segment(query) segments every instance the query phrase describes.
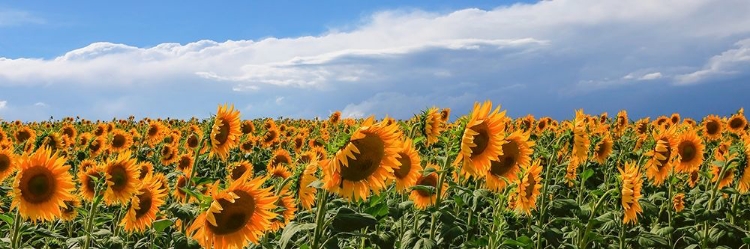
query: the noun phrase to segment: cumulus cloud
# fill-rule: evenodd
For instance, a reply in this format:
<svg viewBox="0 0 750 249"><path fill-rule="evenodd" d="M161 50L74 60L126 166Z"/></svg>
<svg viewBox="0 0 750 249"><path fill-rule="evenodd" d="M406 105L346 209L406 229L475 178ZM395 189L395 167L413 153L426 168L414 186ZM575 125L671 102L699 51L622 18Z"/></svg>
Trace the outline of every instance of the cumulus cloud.
<svg viewBox="0 0 750 249"><path fill-rule="evenodd" d="M0 110L2 110L6 108L7 102L8 101L0 101Z"/></svg>
<svg viewBox="0 0 750 249"><path fill-rule="evenodd" d="M96 42L53 58L0 58L0 86L18 89L33 85L66 92L86 90L80 106L104 119L112 115L207 115L215 106L202 107L208 103L232 102L242 106L251 106L255 115L312 117L327 115L328 110L344 109L345 116L389 115L407 117L423 108L434 105L451 107L458 112L467 112L475 100L493 99L520 114L535 113L560 117L574 108L589 107L595 111L614 111L624 108L635 108L634 114L651 114L654 109L624 101L675 84L712 82L718 76L725 80L740 80L748 76L742 66L747 64L750 32L750 2L743 0L712 1L706 0L628 1L558 0L498 7L490 10L464 9L446 13L396 10L375 13L346 31L331 30L315 36L219 41L203 40L186 44L166 43L151 47L137 47L112 41ZM63 110L50 108L59 113L72 113L75 107ZM143 111L155 106L165 111ZM55 106L66 105L45 100ZM644 100L642 105L648 105L653 100ZM655 84L639 84L641 80Z"/></svg>

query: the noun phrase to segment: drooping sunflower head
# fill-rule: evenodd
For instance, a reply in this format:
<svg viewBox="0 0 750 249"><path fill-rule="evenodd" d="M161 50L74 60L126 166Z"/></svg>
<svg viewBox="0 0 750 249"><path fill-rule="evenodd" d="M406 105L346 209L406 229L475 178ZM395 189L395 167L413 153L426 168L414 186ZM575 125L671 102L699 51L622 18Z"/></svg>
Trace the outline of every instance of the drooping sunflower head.
<svg viewBox="0 0 750 249"><path fill-rule="evenodd" d="M723 129L723 124L721 118L715 115L710 115L704 118L702 123L703 129L703 135L707 140L711 141L719 139L721 137Z"/></svg>
<svg viewBox="0 0 750 249"><path fill-rule="evenodd" d="M334 111L329 117L329 123L334 124L338 124L338 123L341 119L341 114L343 114L339 111Z"/></svg>
<svg viewBox="0 0 750 249"><path fill-rule="evenodd" d="M375 123L371 117L362 123L360 127L352 134L348 142L337 152L332 160L327 160L322 163L324 175L325 188L349 200L367 199L371 191L378 194L384 188L386 181L393 177L393 169L398 167L397 154L399 150L398 145L399 132L396 124L387 125L385 122Z"/></svg>
<svg viewBox="0 0 750 249"><path fill-rule="evenodd" d="M120 224L128 232L142 232L147 230L153 223L156 219L156 214L159 210L159 207L165 203L166 193L166 189L161 188L161 184L150 177L144 180L138 190L131 199L128 210Z"/></svg>
<svg viewBox="0 0 750 249"><path fill-rule="evenodd" d="M674 210L678 213L684 210L685 205L684 201L684 197L685 197L684 193L677 193L679 194L675 194L672 200Z"/></svg>
<svg viewBox="0 0 750 249"><path fill-rule="evenodd" d="M78 214L77 209L80 208L81 204L79 199L77 198L71 198L73 199L63 201L64 205L61 210L61 220L66 221L71 221L75 219Z"/></svg>
<svg viewBox="0 0 750 249"><path fill-rule="evenodd" d="M649 131L650 125L650 123L649 118L645 118L638 120L635 124L635 130L638 135L647 135Z"/></svg>
<svg viewBox="0 0 750 249"><path fill-rule="evenodd" d="M600 164L604 164L611 153L612 153L614 144L611 137L607 134L601 141L596 144L594 151L594 157L596 161Z"/></svg>
<svg viewBox="0 0 750 249"><path fill-rule="evenodd" d="M738 113L730 117L727 121L727 129L731 132L736 134L740 134L744 133L746 127L748 122L744 115Z"/></svg>
<svg viewBox="0 0 750 249"><path fill-rule="evenodd" d="M24 219L30 219L34 221L51 221L62 216L61 210L65 207L64 201L75 198L72 193L75 189L75 185L69 172L69 166L65 165L65 158L59 156L47 148L42 147L31 155L23 156L17 159L18 172L13 185L13 200L11 204L11 208L17 208L19 212Z"/></svg>
<svg viewBox="0 0 750 249"><path fill-rule="evenodd" d="M153 173L153 164L150 162L146 161L138 164L138 168L140 169L138 179L141 181L147 180L145 179L152 177Z"/></svg>
<svg viewBox="0 0 750 249"><path fill-rule="evenodd" d="M652 151L644 154L651 157L646 165L647 169L646 173L648 178L652 181L654 185L659 186L663 183L674 166L673 162L677 155L677 140L672 129L663 130L659 129L654 132L653 136L655 141L655 145Z"/></svg>
<svg viewBox="0 0 750 249"><path fill-rule="evenodd" d="M539 160L535 160L533 164L528 165L524 168L524 172L522 178L518 180L518 187L516 193L515 209L520 212L530 215L532 210L536 209L536 200L540 194L540 190L542 185L541 176L542 167Z"/></svg>
<svg viewBox="0 0 750 249"><path fill-rule="evenodd" d="M437 142L441 131L442 131L442 120L437 108L434 107L429 109L424 113L422 117L423 127L423 133L426 138L426 143L428 146Z"/></svg>
<svg viewBox="0 0 750 249"><path fill-rule="evenodd" d="M183 174L178 177L175 183L173 195L176 198L181 202L185 202L187 194L183 189L184 188L185 188L190 180L189 177Z"/></svg>
<svg viewBox="0 0 750 249"><path fill-rule="evenodd" d="M281 164L275 164L270 167L267 171L267 175L268 177L273 179L274 178L284 180L292 176L292 173L288 166Z"/></svg>
<svg viewBox="0 0 750 249"><path fill-rule="evenodd" d="M420 172L420 174L415 184L417 186L431 187L432 191L428 191L423 189L413 189L409 197L413 201L416 208L421 209L425 209L435 204L438 188L439 177L437 172L432 172L425 175ZM441 190L441 196L445 196L446 192L447 184L444 183ZM432 168L436 170L441 169L436 165L432 164L428 164L425 168Z"/></svg>
<svg viewBox="0 0 750 249"><path fill-rule="evenodd" d="M104 194L104 200L109 205L126 203L137 190L137 188L140 183L138 179L140 173L140 169L136 163L135 159L131 157L130 152L125 152L120 154L115 158L108 161L104 169L105 176L106 180L107 188Z"/></svg>
<svg viewBox="0 0 750 249"><path fill-rule="evenodd" d="M450 114L451 110L450 108L443 108L440 113L440 116L441 122L446 123L448 122L450 118Z"/></svg>
<svg viewBox="0 0 750 249"><path fill-rule="evenodd" d="M463 162L461 169L465 174L476 177L484 177L491 166L491 162L503 154L502 146L505 141L503 139L503 132L506 126L502 120L505 116L505 111L500 112L499 107L492 111L492 104L489 100L482 104L476 103L470 117L463 134L461 142L461 150L454 163Z"/></svg>
<svg viewBox="0 0 750 249"><path fill-rule="evenodd" d="M311 183L317 180L316 174L319 168L318 161L312 163L308 163L304 170L300 176L299 179L297 194L297 199L299 202L300 206L306 210L310 210L315 202L315 196L318 190L314 187L310 186Z"/></svg>
<svg viewBox="0 0 750 249"><path fill-rule="evenodd" d="M404 191L415 185L417 180L421 174L422 169L421 160L418 153L414 148L411 140L407 139L400 145L398 155L398 160L400 164L399 168L393 170L394 177L396 184L396 191Z"/></svg>
<svg viewBox="0 0 750 249"><path fill-rule="evenodd" d="M251 242L257 244L262 236L269 230L273 219L278 215L273 212L278 197L273 196L270 188L262 188L263 178L256 179L235 181L228 189L220 192L215 187L212 196L213 201L208 210L197 217L189 229L192 236L203 248L244 248Z"/></svg>
<svg viewBox="0 0 750 249"><path fill-rule="evenodd" d="M276 218L272 220L271 227L270 231L276 232L282 229L294 219L297 208L292 193L286 189L282 189L277 196L279 197L275 203L275 206L279 207Z"/></svg>
<svg viewBox="0 0 750 249"><path fill-rule="evenodd" d="M672 125L677 125L681 121L681 117L679 113L673 113L670 117L670 121Z"/></svg>
<svg viewBox="0 0 750 249"><path fill-rule="evenodd" d="M233 106L222 105L218 107L217 114L214 121L210 136L211 142L211 155L216 155L223 159L228 157L230 149L237 146L240 139L241 131L240 114L239 110L235 110Z"/></svg>
<svg viewBox="0 0 750 249"><path fill-rule="evenodd" d="M623 222L627 224L637 222L637 215L641 213L642 209L639 203L641 196L641 192L643 180L640 174L640 171L638 166L631 162L627 162L624 169L618 168L620 174L620 178L622 183L621 188L621 204L624 210Z"/></svg>
<svg viewBox="0 0 750 249"><path fill-rule="evenodd" d="M496 192L502 192L508 184L515 182L518 178L518 174L523 167L528 167L531 162L531 155L533 151L534 142L529 140L530 133L517 130L506 137L502 146L503 154L496 159L491 161L491 165L487 175L487 187Z"/></svg>
<svg viewBox="0 0 750 249"><path fill-rule="evenodd" d="M0 182L1 184L4 180L4 179L11 175L15 170L16 169L15 160L16 156L14 154L10 149L6 148L7 149L0 149Z"/></svg>
<svg viewBox="0 0 750 249"><path fill-rule="evenodd" d="M679 137L679 141L677 145L677 164L675 168L677 172L689 172L698 170L704 159L703 152L705 147L702 141L698 136L696 132L691 130L687 130Z"/></svg>

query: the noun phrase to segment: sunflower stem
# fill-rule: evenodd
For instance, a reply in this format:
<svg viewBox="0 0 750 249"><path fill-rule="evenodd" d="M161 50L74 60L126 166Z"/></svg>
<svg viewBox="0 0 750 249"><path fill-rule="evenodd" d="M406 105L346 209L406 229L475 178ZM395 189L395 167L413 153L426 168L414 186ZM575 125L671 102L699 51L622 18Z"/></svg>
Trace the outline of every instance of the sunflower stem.
<svg viewBox="0 0 750 249"><path fill-rule="evenodd" d="M546 211L546 205L545 207L547 196L548 183L552 179L547 179L543 184L541 195L540 213L537 225L541 228L543 223L544 223L544 219ZM559 144L562 136L559 136L556 140L552 148L552 152L549 156L547 162L548 165L545 165L544 174L545 177L549 178L549 171L552 165L556 164L556 155L559 148ZM541 249L542 245L541 233L537 232L536 237L537 235L536 248Z"/></svg>
<svg viewBox="0 0 750 249"><path fill-rule="evenodd" d="M11 247L14 249L20 248L19 242L20 238L19 240L20 235L19 234L21 220L19 208L16 208L16 212L14 216L13 226L13 230L11 240Z"/></svg>
<svg viewBox="0 0 750 249"><path fill-rule="evenodd" d="M615 191L617 191L617 189L610 189L610 190L604 193L599 199L592 210L587 224L583 234L580 235L579 248L586 248L587 242L588 234L593 227L594 222L593 221L595 215L599 208L602 204L604 202L605 198L606 197Z"/></svg>
<svg viewBox="0 0 750 249"><path fill-rule="evenodd" d="M95 188L95 195L94 201L91 205L88 214L89 216L86 225L86 238L84 243L84 247L81 248L84 249L88 249L90 245L91 237L91 231L93 227L94 218L96 214L97 209L96 208L102 199L98 192L98 188Z"/></svg>
<svg viewBox="0 0 750 249"><path fill-rule="evenodd" d="M326 207L327 203L326 202L327 198L326 197L326 191L322 189L318 192L318 199L317 201L318 205L316 217L316 226L314 232L312 248L317 249L322 248L320 247L324 246L319 244L321 239L324 220Z"/></svg>
<svg viewBox="0 0 750 249"><path fill-rule="evenodd" d="M713 210L713 204L714 206L716 192L718 191L722 178L723 178L727 168L736 160L736 158L726 162L721 168L721 170L718 176L717 180L712 189L708 205L707 211L710 212ZM702 248L708 248L708 231L709 233L708 224L708 220L704 221L703 237L702 244Z"/></svg>

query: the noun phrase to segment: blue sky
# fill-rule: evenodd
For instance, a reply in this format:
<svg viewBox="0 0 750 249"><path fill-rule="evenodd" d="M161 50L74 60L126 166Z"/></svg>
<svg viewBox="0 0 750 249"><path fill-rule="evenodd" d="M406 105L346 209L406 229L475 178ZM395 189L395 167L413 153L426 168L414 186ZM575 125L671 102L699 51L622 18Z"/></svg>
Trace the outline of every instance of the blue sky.
<svg viewBox="0 0 750 249"><path fill-rule="evenodd" d="M505 108L511 116L531 115L570 118L578 107L589 113L628 111L634 117L668 115L675 111L697 119L711 113L727 115L742 107L749 107L750 74L750 2L743 0L711 1L706 0L666 1L557 0L553 1L425 1L410 3L399 1L327 1L323 2L259 1L230 1L223 4L177 1L130 1L118 3L21 1L0 3L0 119L36 120L77 115L92 119L109 119L113 117L205 117L214 112L219 103L234 103L246 118L283 116L308 118L342 110L346 116L389 115L405 119L429 106L452 107L455 115L467 114L474 102L489 99Z"/></svg>

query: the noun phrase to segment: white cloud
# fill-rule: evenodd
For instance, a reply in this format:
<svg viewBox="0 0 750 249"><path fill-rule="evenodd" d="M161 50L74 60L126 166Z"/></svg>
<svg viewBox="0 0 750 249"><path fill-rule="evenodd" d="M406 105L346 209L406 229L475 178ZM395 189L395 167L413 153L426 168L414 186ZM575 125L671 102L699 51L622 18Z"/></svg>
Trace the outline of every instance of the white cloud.
<svg viewBox="0 0 750 249"><path fill-rule="evenodd" d="M7 101L0 101L0 110L1 110L5 109L7 105Z"/></svg>
<svg viewBox="0 0 750 249"><path fill-rule="evenodd" d="M19 90L29 85L71 93L85 90L89 95L81 99L81 107L103 119L113 115L175 115L175 110L191 109L182 115L210 113L214 106L204 107L208 103L234 102L240 106L251 106L256 115L276 116L280 115L325 116L327 111L345 107L345 113L354 116L389 113L403 117L429 105L455 105L457 111L466 110L477 100L490 99L503 101L518 108L533 108L527 102L534 100L556 110L579 108L581 104L570 101L572 95L582 102L592 92L615 88L622 90L635 89L635 81L650 80L656 88L663 83L703 83L716 78L735 79L744 75L750 32L750 0L711 1L707 0L622 1L608 0L557 0L498 7L490 10L466 9L445 13L395 10L375 13L347 31L332 30L315 36L219 41L203 40L185 44L165 43L150 47L137 47L112 41L94 43L53 58L0 58L0 86ZM168 109L163 111L144 111L140 109L154 106ZM63 108L66 104L43 99L57 108ZM158 105L166 99L169 105ZM107 97L92 97L104 93Z"/></svg>
<svg viewBox="0 0 750 249"><path fill-rule="evenodd" d="M750 51L750 39L746 39L740 41L735 44L738 48L725 51L709 59L703 69L690 73L677 76L678 83L685 84L697 83L708 79L725 77L740 74L746 74L750 73Z"/></svg>
<svg viewBox="0 0 750 249"><path fill-rule="evenodd" d="M639 78L639 80L651 80L658 79L662 77L662 74L659 72L653 72L655 73L650 73L642 76L642 77Z"/></svg>
<svg viewBox="0 0 750 249"><path fill-rule="evenodd" d="M45 20L39 17L35 16L28 12L19 10L9 9L0 9L0 27L7 26L15 26L25 24L41 24L45 23Z"/></svg>
<svg viewBox="0 0 750 249"><path fill-rule="evenodd" d="M48 107L50 106L43 102L38 102L34 104L34 106L41 107Z"/></svg>

